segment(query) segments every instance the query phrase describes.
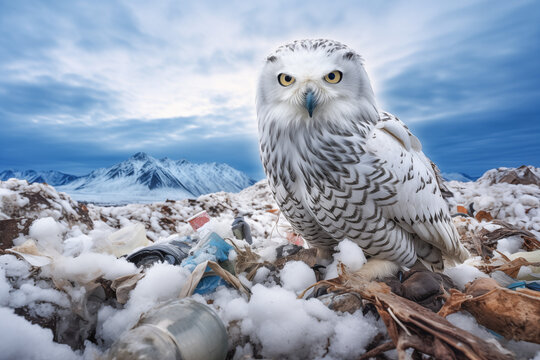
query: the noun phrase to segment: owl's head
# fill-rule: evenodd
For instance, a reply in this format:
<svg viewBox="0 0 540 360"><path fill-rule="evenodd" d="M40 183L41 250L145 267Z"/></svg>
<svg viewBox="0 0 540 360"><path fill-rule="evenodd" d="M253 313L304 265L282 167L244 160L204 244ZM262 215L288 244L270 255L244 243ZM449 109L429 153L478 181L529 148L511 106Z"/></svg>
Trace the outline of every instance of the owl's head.
<svg viewBox="0 0 540 360"><path fill-rule="evenodd" d="M365 118L367 113L377 113L373 91L367 74L362 64L362 58L353 50L338 42L330 40L319 39L317 40L298 40L280 47L268 56L259 79L257 95L257 111L260 122L266 119L283 119L283 121L317 121L348 118L354 118L361 114Z"/></svg>

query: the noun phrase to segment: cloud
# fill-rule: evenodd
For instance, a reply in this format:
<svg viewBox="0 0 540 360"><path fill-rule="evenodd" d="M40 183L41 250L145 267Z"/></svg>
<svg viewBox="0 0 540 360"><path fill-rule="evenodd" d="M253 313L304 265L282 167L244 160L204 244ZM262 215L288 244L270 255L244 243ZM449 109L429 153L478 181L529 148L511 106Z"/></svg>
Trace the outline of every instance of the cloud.
<svg viewBox="0 0 540 360"><path fill-rule="evenodd" d="M498 113L474 114L458 118L444 119L434 122L417 122L410 124L411 130L422 139L423 149L445 172L464 172L474 176L479 176L486 170L503 166L510 167L533 164L538 165L538 157L540 153L540 145L537 138L540 133L540 122L532 120L537 118L537 111L529 109L512 109Z"/></svg>
<svg viewBox="0 0 540 360"><path fill-rule="evenodd" d="M476 5L457 14L449 14L444 18L438 19L438 26L449 27L448 21L459 14L465 30L445 33L430 40L429 45L415 54L406 66L402 66L399 72L386 77L384 88L380 94L387 108L400 114L409 121L426 121L478 113L494 112L529 105L540 95L538 84L530 75L538 72L535 58L531 54L540 54L540 44L534 41L540 34L540 27L534 23L533 15L522 5L507 6L503 9L493 9L487 22L485 17L478 18L478 14L484 8Z"/></svg>
<svg viewBox="0 0 540 360"><path fill-rule="evenodd" d="M63 82L47 77L40 77L31 82L7 82L0 80L0 115L5 119L13 118L19 121L49 122L78 121L91 117L108 117L113 110L113 100L109 92L82 85L76 85Z"/></svg>
<svg viewBox="0 0 540 360"><path fill-rule="evenodd" d="M501 2L477 1L434 2L428 1L331 2L319 1L232 2L212 1L193 2L175 1L100 1L90 2L41 1L3 2L0 6L0 97L0 126L11 133L0 134L0 139L10 147L0 158L3 166L17 157L19 164L34 165L33 155L25 149L33 147L53 159L63 156L70 165L77 155L91 162L91 148L95 158L110 159L138 150L145 150L155 155L178 148L196 157L195 148L220 161L231 162L246 158L241 167L260 170L256 153L255 86L262 59L276 46L297 38L329 37L343 41L363 54L381 107L394 113L408 123L426 123L418 128L425 129L465 118L470 122L501 128L503 114L511 115L513 109L538 109L537 59L540 54L540 27L535 17L540 7L536 1ZM463 130L441 125L450 134L460 134ZM497 143L500 132L492 132L491 144ZM254 153L244 157L248 148ZM527 136L525 126L520 135Z"/></svg>

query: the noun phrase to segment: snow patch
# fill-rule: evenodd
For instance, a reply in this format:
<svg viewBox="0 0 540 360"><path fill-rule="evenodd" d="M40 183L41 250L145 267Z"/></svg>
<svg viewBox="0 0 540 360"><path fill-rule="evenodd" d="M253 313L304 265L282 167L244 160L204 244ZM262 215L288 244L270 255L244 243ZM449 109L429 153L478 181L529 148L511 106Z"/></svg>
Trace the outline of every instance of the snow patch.
<svg viewBox="0 0 540 360"><path fill-rule="evenodd" d="M314 271L305 263L301 261L291 261L286 264L280 272L280 277L284 288L292 291L298 294L300 293L308 287L316 282L316 277Z"/></svg>

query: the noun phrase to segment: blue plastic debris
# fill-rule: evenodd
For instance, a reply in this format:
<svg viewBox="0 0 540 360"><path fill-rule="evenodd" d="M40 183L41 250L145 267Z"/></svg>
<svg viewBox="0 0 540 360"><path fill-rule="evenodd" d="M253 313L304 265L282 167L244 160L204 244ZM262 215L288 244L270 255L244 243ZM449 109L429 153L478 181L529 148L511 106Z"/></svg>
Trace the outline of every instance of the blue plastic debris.
<svg viewBox="0 0 540 360"><path fill-rule="evenodd" d="M531 281L533 282L528 282L526 285L527 288L532 290L539 291L540 291L540 282L538 281Z"/></svg>
<svg viewBox="0 0 540 360"><path fill-rule="evenodd" d="M212 232L209 237L207 242L199 249L197 249L194 253L183 260L181 266L185 267L192 272L198 264L202 263L207 260L216 262L220 262L228 260L229 252L235 249L216 233ZM195 293L204 294L214 291L218 286L227 284L220 276L214 275L209 276L203 276L195 290ZM212 271L208 266L205 271L208 272Z"/></svg>
<svg viewBox="0 0 540 360"><path fill-rule="evenodd" d="M517 290L515 289L522 288L526 288L537 291L540 291L540 282L536 281L528 281L530 282L522 281L518 281L520 282L515 282L507 286L508 289Z"/></svg>
<svg viewBox="0 0 540 360"><path fill-rule="evenodd" d="M524 288L526 286L526 282L524 281L518 281L520 282L515 282L507 286L508 289L512 289L514 290L520 288Z"/></svg>

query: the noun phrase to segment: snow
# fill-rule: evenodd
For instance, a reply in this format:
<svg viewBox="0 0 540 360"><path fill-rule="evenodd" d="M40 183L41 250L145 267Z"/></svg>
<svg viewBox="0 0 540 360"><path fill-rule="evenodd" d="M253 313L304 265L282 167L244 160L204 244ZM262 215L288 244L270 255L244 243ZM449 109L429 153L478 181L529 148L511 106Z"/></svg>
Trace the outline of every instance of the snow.
<svg viewBox="0 0 540 360"><path fill-rule="evenodd" d="M292 291L298 294L311 285L316 282L316 277L314 271L305 263L301 261L291 261L286 264L280 272L280 277L284 288Z"/></svg>
<svg viewBox="0 0 540 360"><path fill-rule="evenodd" d="M356 271L360 269L367 261L363 252L361 248L355 243L348 239L345 239L338 244L336 253L334 256L333 261L327 268L325 279L329 279L337 277L338 273L337 268L338 261L342 263L346 266L352 271Z"/></svg>
<svg viewBox="0 0 540 360"><path fill-rule="evenodd" d="M348 267L352 271L357 271L366 263L366 259L364 254L361 248L355 243L347 239L344 240L337 245L338 250L338 254L334 258L338 260Z"/></svg>
<svg viewBox="0 0 540 360"><path fill-rule="evenodd" d="M124 305L104 302L95 310L96 322L95 342L87 341L76 352L68 346L54 342L52 331L28 320L44 325L58 314L69 315L85 296L87 286L98 281L111 281L125 275L140 274L140 270L120 256L150 242L162 242L193 233L186 219L205 209L213 219L213 226L220 235L231 237L230 226L238 211L244 212L253 236L252 250L260 256L260 261L275 262L278 247L287 244L286 234L291 228L284 218L268 210L277 208L266 182L262 181L237 193L218 192L201 196L196 199L107 207L90 204L84 206L50 186L12 179L0 183L0 219L17 219L20 232L13 241L15 245L36 241L38 251L50 256L50 261L36 268L20 257L7 253L0 256L0 348L1 357L38 359L43 358L92 358L102 353L147 311L157 304L177 297L190 275L187 269L167 264L157 264L145 270ZM247 280L245 272L238 277L253 292L250 298L234 289L222 286L209 295L193 295L194 300L211 305L226 325L235 359L257 356L268 358L346 359L359 357L377 334L386 331L381 321L359 311L352 314L332 311L317 299L297 299L298 294L315 282L315 272L303 262L291 261L281 269L259 268L252 280ZM449 181L448 188L455 193L450 200L451 207L473 203L475 210L486 210L496 218L526 229L540 237L540 188L535 185L492 184L485 179L472 182ZM522 342L508 342L491 334L466 313L449 315L449 320L457 325L498 343L515 352L519 358L533 358L540 346ZM339 244L332 263L327 266L326 278L336 277L338 260L354 271L360 269L366 262L363 252L353 241L345 240ZM475 259L470 259L466 263L444 270L460 288L473 279L488 276L473 266ZM460 231L494 230L501 225L458 217L455 221ZM497 248L503 253L512 254L522 250L522 238L511 237L498 240ZM396 357L396 352L386 352L387 356Z"/></svg>
<svg viewBox="0 0 540 360"><path fill-rule="evenodd" d="M297 299L295 293L277 286L267 288L257 283L252 289L252 295L250 300L247 304L240 301L233 306L240 308L247 307L247 312L243 309L237 313L242 320L240 327L242 334L249 334L254 342L262 347L262 356L269 358L281 358L286 357L291 359L322 358L354 358L363 352L364 348L379 330L380 326L373 317L369 316L364 317L360 311L354 314L333 312L316 299L304 300ZM347 332L352 329L359 331L352 334ZM327 342L333 345L325 349Z"/></svg>
<svg viewBox="0 0 540 360"><path fill-rule="evenodd" d="M62 229L60 225L51 217L46 217L34 221L30 228L29 233L30 237L36 239L38 246L44 249L54 249L59 252L62 252L62 242L60 237Z"/></svg>
<svg viewBox="0 0 540 360"><path fill-rule="evenodd" d="M191 163L185 160L157 159L144 153L137 153L127 160L108 168L97 169L89 174L75 179L58 187L58 190L68 192L75 200L108 204L149 203L158 200L172 199L177 200L188 198L194 198L200 195L221 191L237 192L254 183L245 174L225 164L210 163L198 164Z"/></svg>
<svg viewBox="0 0 540 360"><path fill-rule="evenodd" d="M157 159L144 153L136 153L127 160L107 168L97 169L84 176L77 176L66 174L56 171L41 171L27 170L23 171L7 170L0 172L0 180L7 180L11 178L24 179L31 183L46 183L56 186L59 191L65 191L75 200L104 204L152 203L157 200L194 198L200 195L221 191L237 192L255 183L242 172L235 169L226 164L212 163L195 164L185 160Z"/></svg>
<svg viewBox="0 0 540 360"><path fill-rule="evenodd" d="M129 300L123 310L117 310L107 306L102 308L98 315L98 334L109 345L121 335L123 331L132 327L139 319L142 314L154 306L158 302L178 297L179 293L190 273L184 268L167 264L156 264L147 270L144 278L139 281L134 289L131 291Z"/></svg>
<svg viewBox="0 0 540 360"><path fill-rule="evenodd" d="M73 352L69 346L53 342L53 332L49 329L45 329L37 325L34 325L22 317L15 314L12 309L0 307L0 334L2 334L2 338L0 342L0 353L2 358L7 359L33 359L37 360L41 359L45 360L50 359L76 359L80 356Z"/></svg>
<svg viewBox="0 0 540 360"><path fill-rule="evenodd" d="M460 264L452 268L445 269L444 273L450 277L453 281L457 287L463 290L466 284L478 278L485 278L490 277L479 270L475 267L467 264L467 260L466 263Z"/></svg>
<svg viewBox="0 0 540 360"><path fill-rule="evenodd" d="M524 241L520 236L513 236L505 238L499 240L497 244L497 250L508 256L509 255L518 252L523 249L521 249L521 247Z"/></svg>
<svg viewBox="0 0 540 360"><path fill-rule="evenodd" d="M9 294L11 287L9 283L6 278L6 271L2 268L0 268L0 306L4 306L8 305L10 299Z"/></svg>
<svg viewBox="0 0 540 360"><path fill-rule="evenodd" d="M113 280L120 277L136 273L138 271L134 264L129 262L123 258L117 258L113 255L88 252L75 257L62 257L56 262L51 270L51 275L58 278L86 283L101 277L108 280ZM48 272L46 268L43 272Z"/></svg>

